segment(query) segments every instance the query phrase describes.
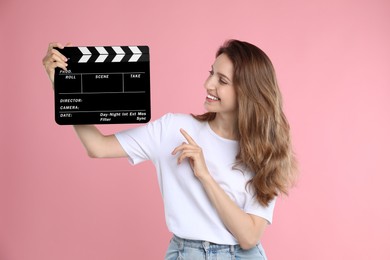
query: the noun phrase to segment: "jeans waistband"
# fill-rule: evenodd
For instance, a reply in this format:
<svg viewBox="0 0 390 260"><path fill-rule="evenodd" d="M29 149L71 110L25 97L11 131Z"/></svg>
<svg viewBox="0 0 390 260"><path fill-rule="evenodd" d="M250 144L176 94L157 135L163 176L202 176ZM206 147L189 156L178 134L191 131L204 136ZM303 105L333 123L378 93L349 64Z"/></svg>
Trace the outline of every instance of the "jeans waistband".
<svg viewBox="0 0 390 260"><path fill-rule="evenodd" d="M201 249L208 250L228 250L232 253L234 253L239 247L239 245L232 245L218 244L207 241L197 240L184 239L179 237L175 235L173 235L173 239L179 246L180 250L184 248L184 247L188 247Z"/></svg>

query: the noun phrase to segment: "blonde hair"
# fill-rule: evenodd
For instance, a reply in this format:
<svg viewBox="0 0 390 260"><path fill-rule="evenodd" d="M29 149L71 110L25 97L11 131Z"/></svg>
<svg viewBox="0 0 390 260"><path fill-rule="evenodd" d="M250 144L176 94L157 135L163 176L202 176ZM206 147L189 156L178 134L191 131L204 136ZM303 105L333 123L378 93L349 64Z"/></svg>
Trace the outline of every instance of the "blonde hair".
<svg viewBox="0 0 390 260"><path fill-rule="evenodd" d="M254 173L253 178L247 183L253 187L258 202L265 206L279 194L286 194L295 181L297 173L296 168L296 160L293 152L290 135L290 126L283 111L282 100L273 65L267 55L259 48L249 43L236 40L229 40L217 51L216 56L226 54L232 62L234 67L233 80L238 102L238 140L240 148L236 158L236 168L244 168ZM214 119L216 114L210 112L201 115L193 116L199 121L210 121Z"/></svg>

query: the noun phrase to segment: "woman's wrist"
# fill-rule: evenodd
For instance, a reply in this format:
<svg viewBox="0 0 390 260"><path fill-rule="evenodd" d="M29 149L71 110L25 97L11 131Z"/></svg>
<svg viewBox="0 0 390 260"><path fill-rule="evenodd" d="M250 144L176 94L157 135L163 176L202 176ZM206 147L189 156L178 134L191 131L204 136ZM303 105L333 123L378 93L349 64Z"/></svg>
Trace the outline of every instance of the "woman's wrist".
<svg viewBox="0 0 390 260"><path fill-rule="evenodd" d="M215 181L209 172L206 173L198 176L198 180L204 185L212 182Z"/></svg>

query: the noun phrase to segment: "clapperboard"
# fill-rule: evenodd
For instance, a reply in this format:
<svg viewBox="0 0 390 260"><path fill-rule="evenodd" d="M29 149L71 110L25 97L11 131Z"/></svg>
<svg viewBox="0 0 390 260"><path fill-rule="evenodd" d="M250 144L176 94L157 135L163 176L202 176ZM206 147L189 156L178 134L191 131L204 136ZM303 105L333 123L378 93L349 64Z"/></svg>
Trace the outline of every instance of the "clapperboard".
<svg viewBox="0 0 390 260"><path fill-rule="evenodd" d="M144 123L150 120L151 115L150 100L150 59L148 46L105 46L103 47L66 47L58 50L68 59L67 72L56 67L54 80L55 96L55 120L59 125L98 124Z"/></svg>

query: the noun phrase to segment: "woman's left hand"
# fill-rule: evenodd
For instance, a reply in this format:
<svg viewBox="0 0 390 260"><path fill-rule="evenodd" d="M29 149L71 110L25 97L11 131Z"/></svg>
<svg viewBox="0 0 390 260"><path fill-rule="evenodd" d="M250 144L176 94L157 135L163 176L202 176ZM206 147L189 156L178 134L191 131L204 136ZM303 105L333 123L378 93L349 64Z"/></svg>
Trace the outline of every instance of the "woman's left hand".
<svg viewBox="0 0 390 260"><path fill-rule="evenodd" d="M180 164L184 159L188 158L191 167L193 171L195 176L200 179L209 175L208 169L206 165L202 149L192 138L184 129L180 129L181 134L184 136L188 143L183 142L180 146L176 147L171 154L174 155L179 152L181 153L178 158L178 164Z"/></svg>

